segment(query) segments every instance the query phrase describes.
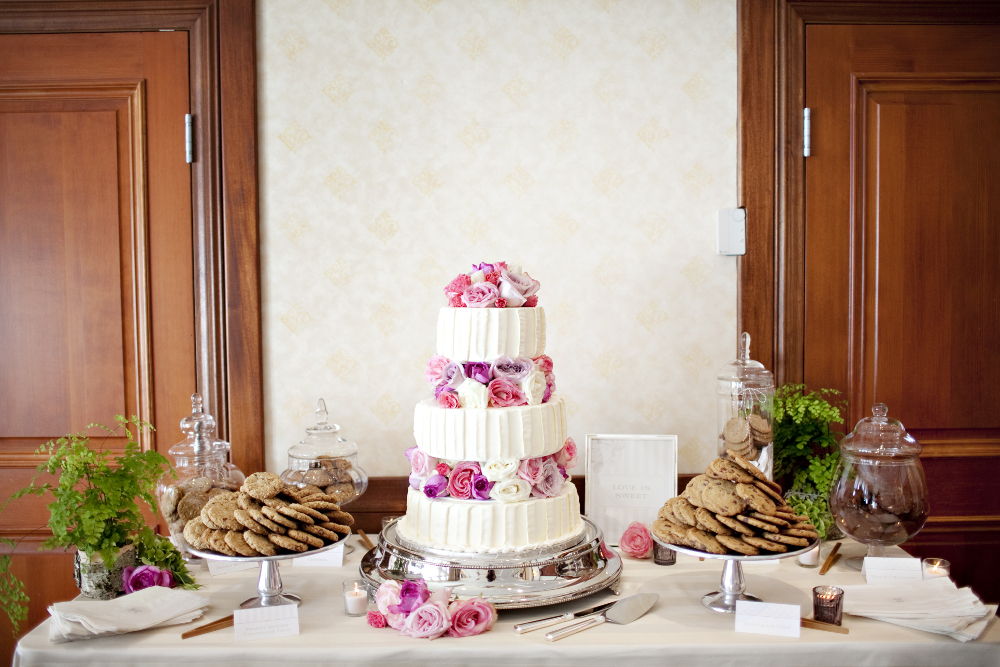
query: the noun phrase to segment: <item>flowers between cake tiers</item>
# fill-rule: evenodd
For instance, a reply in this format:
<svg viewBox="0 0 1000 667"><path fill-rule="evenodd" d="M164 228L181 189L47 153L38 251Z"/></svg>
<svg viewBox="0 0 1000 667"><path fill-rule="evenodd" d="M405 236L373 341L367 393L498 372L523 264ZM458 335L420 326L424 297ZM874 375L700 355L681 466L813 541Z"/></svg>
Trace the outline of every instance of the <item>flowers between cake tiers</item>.
<svg viewBox="0 0 1000 667"><path fill-rule="evenodd" d="M482 463L474 461L445 461L429 456L414 446L405 451L411 465L410 486L416 490L422 490L428 498L448 498L486 501L493 500L506 503L522 501L532 497L539 498L554 497L560 494L564 484L570 477L566 470L575 467L577 460L577 447L572 438L567 438L562 449L553 455L520 460L515 459L490 461Z"/></svg>
<svg viewBox="0 0 1000 667"><path fill-rule="evenodd" d="M509 266L505 262L473 264L473 272L459 275L443 289L449 297L449 306L456 307L484 308L489 307L502 308L536 307L538 299L536 295L541 285L525 273L521 273L519 267Z"/></svg>
<svg viewBox="0 0 1000 667"><path fill-rule="evenodd" d="M440 355L436 355L428 361L425 371L425 378L432 386L439 406L446 409L469 408L501 408L541 404L549 401L556 388L552 360L544 354L534 359L503 356L497 358L492 363L476 362L458 363Z"/></svg>

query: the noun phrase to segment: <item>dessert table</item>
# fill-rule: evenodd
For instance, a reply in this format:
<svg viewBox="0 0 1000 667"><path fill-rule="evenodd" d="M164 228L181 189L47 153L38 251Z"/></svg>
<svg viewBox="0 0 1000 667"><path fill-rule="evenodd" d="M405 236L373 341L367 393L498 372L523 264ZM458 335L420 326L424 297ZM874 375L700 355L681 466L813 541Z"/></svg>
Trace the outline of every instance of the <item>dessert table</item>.
<svg viewBox="0 0 1000 667"><path fill-rule="evenodd" d="M544 641L545 630L517 636L511 630L516 623L589 607L614 597L607 591L573 602L551 607L503 611L492 632L461 639L445 637L432 641L401 637L395 630L370 628L363 619L344 616L341 582L356 577L363 549L356 549L341 568L294 567L284 561L280 569L286 591L301 594L299 636L236 643L232 627L182 641L181 633L227 615L256 589L257 569L210 577L206 570L199 573L200 593L213 600L205 616L192 623L125 635L59 644L48 643L48 620L20 640L13 663L18 667L66 665L176 665L199 664L244 666L269 665L388 665L411 664L484 666L490 664L597 666L647 664L726 666L901 666L961 665L968 667L1000 665L1000 623L994 621L979 640L963 643L953 639L864 618L845 615L843 625L851 630L845 635L803 628L799 639L734 632L734 615L714 613L701 605L701 596L719 587L720 563L679 554L675 566L660 566L624 556L621 596L654 591L661 598L647 614L628 626L605 624L555 643ZM861 574L844 566L847 557L863 554L865 547L846 539L841 549L843 556L827 575L797 565L795 558L772 562L744 564L747 590L768 602L802 605L802 615L811 617L812 586L864 584ZM896 547L888 555L906 555ZM823 556L833 547L824 543Z"/></svg>

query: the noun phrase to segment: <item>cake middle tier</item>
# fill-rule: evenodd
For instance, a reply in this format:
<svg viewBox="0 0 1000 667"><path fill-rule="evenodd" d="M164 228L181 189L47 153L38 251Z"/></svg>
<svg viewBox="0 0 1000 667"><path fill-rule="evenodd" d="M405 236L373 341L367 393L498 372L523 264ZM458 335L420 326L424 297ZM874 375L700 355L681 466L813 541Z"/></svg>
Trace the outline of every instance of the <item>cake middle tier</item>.
<svg viewBox="0 0 1000 667"><path fill-rule="evenodd" d="M567 436L567 418L565 405L561 397L555 397L548 402L536 405L501 408L471 408L449 409L440 407L433 398L417 403L414 415L414 436L418 448L427 455L441 459L459 461L486 461L534 458L556 453L563 447Z"/></svg>
<svg viewBox="0 0 1000 667"><path fill-rule="evenodd" d="M445 307L440 310L437 331L437 354L458 362L491 362L500 356L536 358L544 353L546 339L544 310L540 307L526 308L461 308Z"/></svg>

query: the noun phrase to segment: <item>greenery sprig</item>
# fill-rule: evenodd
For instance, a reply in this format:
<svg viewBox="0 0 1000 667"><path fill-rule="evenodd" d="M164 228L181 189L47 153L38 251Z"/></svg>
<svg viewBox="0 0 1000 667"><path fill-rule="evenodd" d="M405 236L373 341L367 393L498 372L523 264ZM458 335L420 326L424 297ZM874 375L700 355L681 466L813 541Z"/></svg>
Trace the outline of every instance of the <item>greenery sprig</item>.
<svg viewBox="0 0 1000 667"><path fill-rule="evenodd" d="M823 389L808 392L804 384L784 384L776 390L774 402L775 475L779 477L792 474L801 469L809 466L811 460L837 451L838 435L843 435L832 430L829 425L843 423L842 411L846 409L846 401L839 399L840 392L832 389Z"/></svg>

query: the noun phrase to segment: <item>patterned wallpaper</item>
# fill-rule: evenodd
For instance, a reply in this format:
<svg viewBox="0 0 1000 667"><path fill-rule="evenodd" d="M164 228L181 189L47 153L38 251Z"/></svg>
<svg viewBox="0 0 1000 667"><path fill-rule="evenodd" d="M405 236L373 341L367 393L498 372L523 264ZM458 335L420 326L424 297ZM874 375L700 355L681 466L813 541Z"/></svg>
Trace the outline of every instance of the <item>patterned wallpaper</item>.
<svg viewBox="0 0 1000 667"><path fill-rule="evenodd" d="M407 475L403 451L411 446L414 403L432 395L421 373L434 348L436 315L446 301L442 288L473 262L503 259L520 264L543 285L539 296L549 320L547 353L554 359L559 394L568 399L570 431L582 447L586 433L677 434L680 472L699 472L715 455L715 371L735 355L736 259L714 255L715 210L736 204L736 0L259 0L258 30L264 374L267 466L276 473L286 468L286 452L313 422L316 399L323 396L346 437L360 443L360 464L372 475Z"/></svg>

